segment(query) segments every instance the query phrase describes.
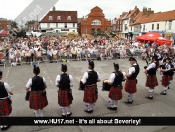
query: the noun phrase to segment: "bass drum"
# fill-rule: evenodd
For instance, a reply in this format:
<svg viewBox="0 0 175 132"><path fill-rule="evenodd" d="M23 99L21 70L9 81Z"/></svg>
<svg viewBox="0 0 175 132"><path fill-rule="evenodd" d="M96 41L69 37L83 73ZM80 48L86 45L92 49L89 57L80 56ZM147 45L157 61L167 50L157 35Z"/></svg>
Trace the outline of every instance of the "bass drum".
<svg viewBox="0 0 175 132"><path fill-rule="evenodd" d="M83 83L83 82L81 78L79 86L79 90L83 90L84 92L85 86Z"/></svg>
<svg viewBox="0 0 175 132"><path fill-rule="evenodd" d="M106 78L103 82L102 87L102 91L110 91L111 86L108 84L108 80Z"/></svg>

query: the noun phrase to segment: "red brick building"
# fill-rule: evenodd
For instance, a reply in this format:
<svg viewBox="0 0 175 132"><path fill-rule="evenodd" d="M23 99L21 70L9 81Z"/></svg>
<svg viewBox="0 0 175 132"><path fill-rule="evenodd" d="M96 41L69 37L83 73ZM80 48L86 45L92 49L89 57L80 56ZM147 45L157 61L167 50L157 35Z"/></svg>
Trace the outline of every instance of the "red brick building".
<svg viewBox="0 0 175 132"><path fill-rule="evenodd" d="M0 18L0 30L2 30L8 28L8 26L9 26L11 22L9 20L2 18Z"/></svg>
<svg viewBox="0 0 175 132"><path fill-rule="evenodd" d="M97 6L92 9L91 10L91 11L87 16L85 19L84 17L80 19L79 26L79 33L80 35L85 34L93 34L94 32L98 33L108 31L106 32L110 32L111 30L111 21L106 19L104 13L103 15L103 10Z"/></svg>

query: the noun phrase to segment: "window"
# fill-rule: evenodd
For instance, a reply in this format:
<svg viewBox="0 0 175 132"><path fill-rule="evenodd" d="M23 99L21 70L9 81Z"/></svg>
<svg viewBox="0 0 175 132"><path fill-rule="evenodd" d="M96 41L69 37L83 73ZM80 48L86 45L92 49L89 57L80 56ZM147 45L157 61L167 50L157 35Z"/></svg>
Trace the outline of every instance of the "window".
<svg viewBox="0 0 175 132"><path fill-rule="evenodd" d="M73 23L73 27L75 27L75 23Z"/></svg>
<svg viewBox="0 0 175 132"><path fill-rule="evenodd" d="M57 16L57 20L61 20L61 16Z"/></svg>
<svg viewBox="0 0 175 132"><path fill-rule="evenodd" d="M84 28L84 34L87 34L87 28Z"/></svg>
<svg viewBox="0 0 175 132"><path fill-rule="evenodd" d="M172 28L172 21L169 21L168 29L171 30Z"/></svg>
<svg viewBox="0 0 175 132"><path fill-rule="evenodd" d="M67 28L67 23L65 23L65 28Z"/></svg>
<svg viewBox="0 0 175 132"><path fill-rule="evenodd" d="M69 29L61 29L61 31L69 31Z"/></svg>
<svg viewBox="0 0 175 132"><path fill-rule="evenodd" d="M159 30L159 24L157 24L157 30Z"/></svg>
<svg viewBox="0 0 175 132"><path fill-rule="evenodd" d="M132 31L132 26L131 28L131 33Z"/></svg>
<svg viewBox="0 0 175 132"><path fill-rule="evenodd" d="M75 32L75 30L72 31Z"/></svg>
<svg viewBox="0 0 175 132"><path fill-rule="evenodd" d="M145 25L143 25L143 31L145 31Z"/></svg>
<svg viewBox="0 0 175 132"><path fill-rule="evenodd" d="M152 30L154 30L154 24L152 24Z"/></svg>
<svg viewBox="0 0 175 132"><path fill-rule="evenodd" d="M100 21L97 19L96 19L92 21L91 24L92 25L101 25L101 21Z"/></svg>
<svg viewBox="0 0 175 132"><path fill-rule="evenodd" d="M49 20L53 20L53 16L49 16Z"/></svg>
<svg viewBox="0 0 175 132"><path fill-rule="evenodd" d="M50 23L47 23L47 27L50 28Z"/></svg>
<svg viewBox="0 0 175 132"><path fill-rule="evenodd" d="M71 16L69 16L68 15L67 20L71 20Z"/></svg>
<svg viewBox="0 0 175 132"><path fill-rule="evenodd" d="M128 28L126 23L125 26L125 30L129 29Z"/></svg>
<svg viewBox="0 0 175 132"><path fill-rule="evenodd" d="M56 27L58 27L58 23L56 23Z"/></svg>

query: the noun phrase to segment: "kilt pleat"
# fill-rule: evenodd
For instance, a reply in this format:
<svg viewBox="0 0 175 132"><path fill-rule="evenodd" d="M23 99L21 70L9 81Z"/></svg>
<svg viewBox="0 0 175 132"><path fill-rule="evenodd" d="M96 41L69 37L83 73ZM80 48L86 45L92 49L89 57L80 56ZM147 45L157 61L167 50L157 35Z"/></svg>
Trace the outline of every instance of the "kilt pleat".
<svg viewBox="0 0 175 132"><path fill-rule="evenodd" d="M109 96L108 97L113 100L121 100L122 98L122 86L114 87L112 85L109 93Z"/></svg>
<svg viewBox="0 0 175 132"><path fill-rule="evenodd" d="M83 101L86 103L95 103L96 102L98 98L97 85L94 85L90 86L85 86L84 92L84 96Z"/></svg>
<svg viewBox="0 0 175 132"><path fill-rule="evenodd" d="M44 97L43 92L44 91L31 91L29 101L29 106L30 108L35 110L42 109L48 105L48 102L46 94Z"/></svg>
<svg viewBox="0 0 175 132"><path fill-rule="evenodd" d="M153 76L148 75L146 83L146 87L147 87L154 89L157 85L158 87L158 83L157 78L154 74Z"/></svg>
<svg viewBox="0 0 175 132"><path fill-rule="evenodd" d="M71 90L72 89L64 90L59 89L58 92L58 104L63 107L67 107L71 104L72 104L73 97L71 91Z"/></svg>
<svg viewBox="0 0 175 132"><path fill-rule="evenodd" d="M10 103L9 105L7 99L3 99L1 100L0 101L0 117L5 116L11 115L10 114L12 111L12 106Z"/></svg>
<svg viewBox="0 0 175 132"><path fill-rule="evenodd" d="M169 85L169 76L167 75L163 75L162 78L162 85L166 87L167 86Z"/></svg>
<svg viewBox="0 0 175 132"><path fill-rule="evenodd" d="M125 91L128 93L133 94L131 93L136 93L137 92L136 85L136 79L132 80L128 80L127 78L125 85Z"/></svg>

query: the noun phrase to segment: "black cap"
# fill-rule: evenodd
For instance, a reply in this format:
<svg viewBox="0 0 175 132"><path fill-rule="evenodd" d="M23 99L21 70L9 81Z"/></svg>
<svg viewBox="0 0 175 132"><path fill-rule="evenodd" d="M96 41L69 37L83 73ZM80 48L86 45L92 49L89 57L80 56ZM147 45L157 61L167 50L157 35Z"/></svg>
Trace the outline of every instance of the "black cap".
<svg viewBox="0 0 175 132"><path fill-rule="evenodd" d="M67 71L67 65L66 64L62 64L61 70L66 71Z"/></svg>
<svg viewBox="0 0 175 132"><path fill-rule="evenodd" d="M94 62L90 60L88 60L89 65L93 70L94 68Z"/></svg>
<svg viewBox="0 0 175 132"><path fill-rule="evenodd" d="M3 73L0 69L0 75L1 77Z"/></svg>
<svg viewBox="0 0 175 132"><path fill-rule="evenodd" d="M38 75L40 72L40 68L38 66L34 66L33 71L34 73Z"/></svg>
<svg viewBox="0 0 175 132"><path fill-rule="evenodd" d="M165 51L164 55L168 55L167 51L166 53Z"/></svg>
<svg viewBox="0 0 175 132"><path fill-rule="evenodd" d="M129 61L135 61L137 60L133 57L131 57L130 56Z"/></svg>
<svg viewBox="0 0 175 132"><path fill-rule="evenodd" d="M173 60L169 57L167 58L165 59L167 60Z"/></svg>
<svg viewBox="0 0 175 132"><path fill-rule="evenodd" d="M115 68L118 69L119 69L119 64L113 63Z"/></svg>
<svg viewBox="0 0 175 132"><path fill-rule="evenodd" d="M158 60L158 56L156 55L155 55L151 58L157 60Z"/></svg>

